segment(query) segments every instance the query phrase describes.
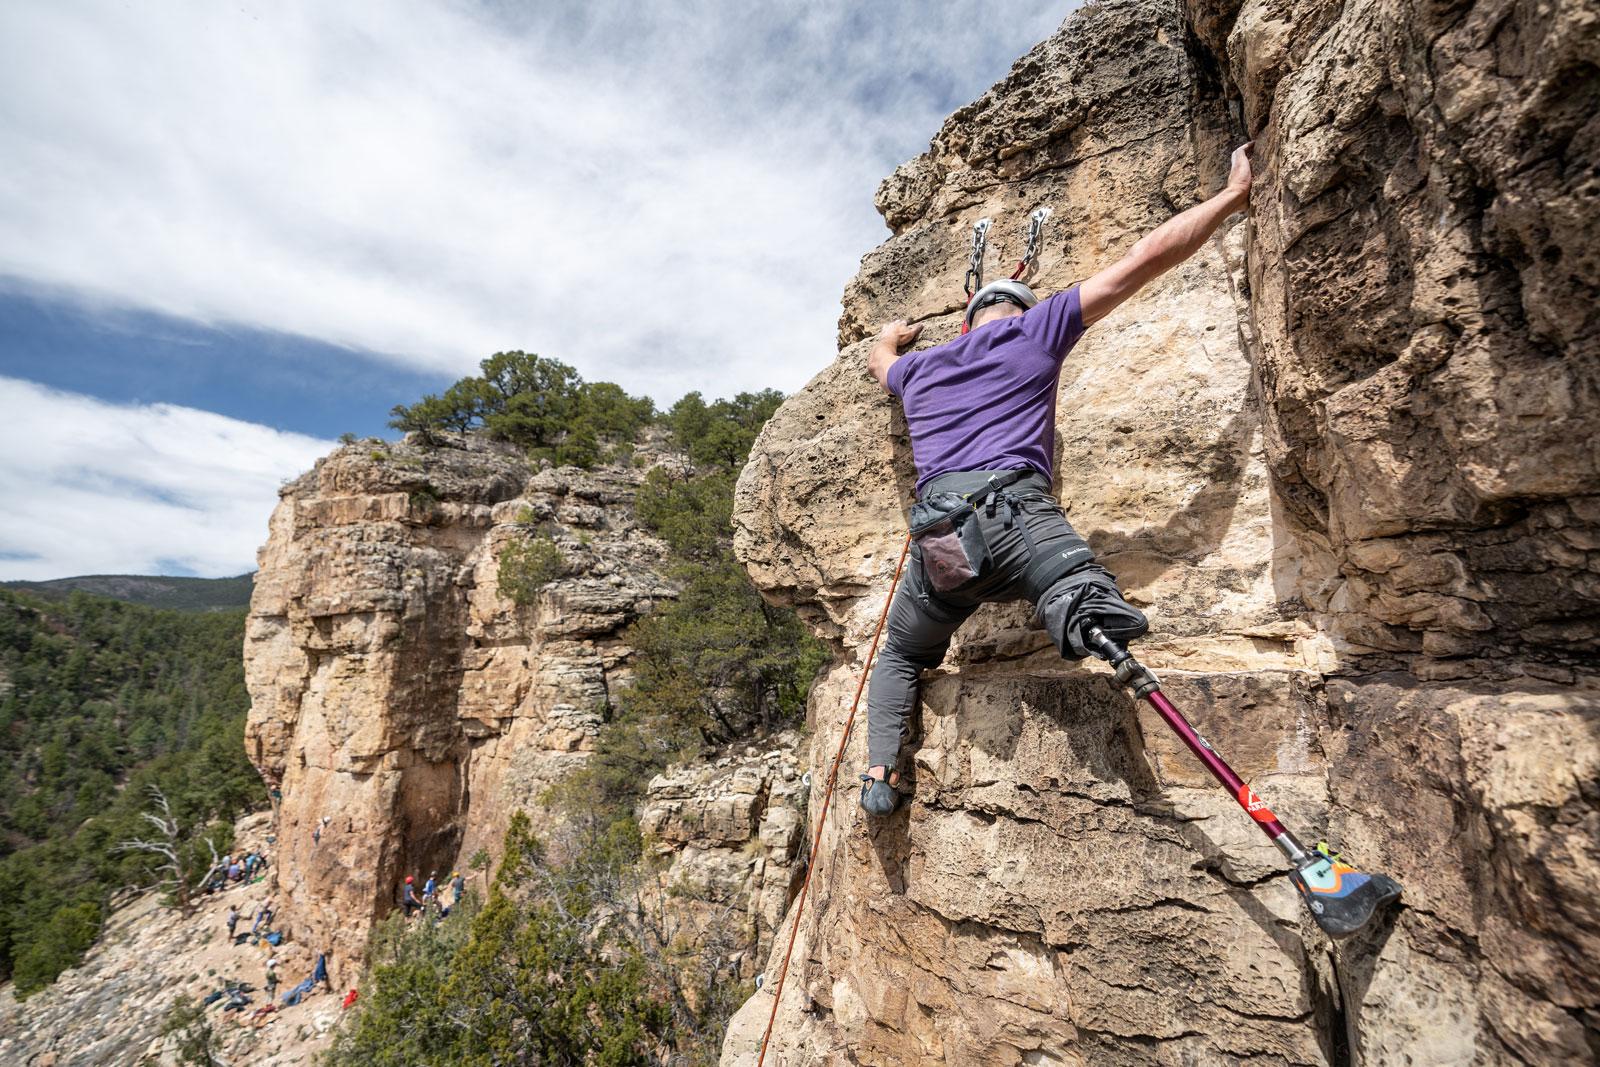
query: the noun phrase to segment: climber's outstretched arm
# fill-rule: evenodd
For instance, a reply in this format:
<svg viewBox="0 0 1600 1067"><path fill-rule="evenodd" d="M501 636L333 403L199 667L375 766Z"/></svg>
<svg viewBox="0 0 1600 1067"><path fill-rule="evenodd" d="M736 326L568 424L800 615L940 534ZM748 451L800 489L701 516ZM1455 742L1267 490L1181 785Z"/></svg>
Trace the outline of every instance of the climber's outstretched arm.
<svg viewBox="0 0 1600 1067"><path fill-rule="evenodd" d="M1208 200L1173 217L1137 241L1121 260L1084 281L1080 287L1082 318L1086 326L1102 318L1153 279L1189 257L1206 241L1225 218L1247 206L1252 175L1249 155L1250 143L1233 150L1228 182L1224 190Z"/></svg>

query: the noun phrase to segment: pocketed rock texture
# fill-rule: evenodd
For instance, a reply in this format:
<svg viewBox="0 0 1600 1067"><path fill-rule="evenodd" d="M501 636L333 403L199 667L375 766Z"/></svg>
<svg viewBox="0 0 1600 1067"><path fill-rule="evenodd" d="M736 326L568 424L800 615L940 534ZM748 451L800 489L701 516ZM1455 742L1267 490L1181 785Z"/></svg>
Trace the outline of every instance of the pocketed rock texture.
<svg viewBox="0 0 1600 1067"><path fill-rule="evenodd" d="M846 289L837 356L769 422L738 485L736 550L769 599L794 605L841 653L811 697L814 812L900 548L913 473L903 417L864 370L876 324L901 316L925 324L924 344L955 336L971 226L991 216L989 277L1010 273L1032 208L1054 207L1033 285L1054 292L1111 263L1143 233L1221 186L1231 145L1255 138L1252 213L1090 330L1066 362L1058 404L1057 488L1070 518L1154 624L1137 649L1173 699L1292 828L1402 882L1405 903L1362 938L1333 945L1307 917L1273 848L1154 715L1112 685L1102 665L1063 663L1022 604L985 607L967 624L941 671L930 675L902 766L916 794L891 820L867 825L853 799L866 740L859 721L826 825L766 1064L1487 1064L1591 1062L1600 1052L1600 609L1600 300L1600 19L1594 4L1132 2L1086 6L881 185L876 203L893 231ZM723 1064L754 1064L786 945L779 939L760 990L730 1025Z"/></svg>
<svg viewBox="0 0 1600 1067"><path fill-rule="evenodd" d="M355 984L370 925L395 907L404 876L446 878L482 847L497 855L509 815L519 808L538 814L544 789L584 758L631 652L620 637L624 625L674 591L662 573L667 548L634 523L631 504L646 466L530 470L520 455L471 436L438 447L353 445L341 448L283 490L260 561L246 635L246 675L252 698L246 741L253 762L279 790L277 883L281 920L293 939L329 948L336 984ZM540 590L534 603L520 608L498 589L499 556L509 544L535 536L550 537L563 554L563 572ZM671 456L646 447L645 462L675 462Z"/></svg>

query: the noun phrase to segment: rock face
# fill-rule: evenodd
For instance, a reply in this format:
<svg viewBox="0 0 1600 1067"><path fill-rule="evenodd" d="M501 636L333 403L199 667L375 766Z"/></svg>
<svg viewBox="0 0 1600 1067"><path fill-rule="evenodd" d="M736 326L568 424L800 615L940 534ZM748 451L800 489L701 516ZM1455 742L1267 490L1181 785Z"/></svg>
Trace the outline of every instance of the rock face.
<svg viewBox="0 0 1600 1067"><path fill-rule="evenodd" d="M715 969L748 980L758 972L804 867L796 863L805 833L806 786L799 758L800 738L791 734L774 738L770 750L751 748L704 764L676 767L650 781L640 812L640 829L656 862L655 893L643 896L659 923L671 932L662 941L704 946L717 961Z"/></svg>
<svg viewBox="0 0 1600 1067"><path fill-rule="evenodd" d="M915 800L880 826L863 823L848 772L866 761L860 722L827 824L767 1064L1483 1064L1591 1062L1600 1042L1600 686L1595 671L1600 605L1600 214L1600 16L1592 4L1130 2L1086 6L881 185L876 202L893 231L846 289L837 357L768 424L739 483L736 548L769 599L795 605L842 653L811 699L814 812L901 544L913 475L904 420L864 371L876 324L899 316L924 323L927 342L955 335L971 224L992 216L990 277L1016 261L1029 210L1054 207L1034 286L1054 292L1110 263L1143 233L1220 186L1231 144L1256 139L1252 214L1089 331L1067 362L1059 394L1057 483L1067 514L1154 623L1139 649L1172 698L1301 837L1326 839L1406 885L1405 906L1366 939L1333 946L1305 916L1274 850L1156 717L1112 686L1102 666L1064 664L1021 604L982 608L924 689L921 720L902 769L915 777ZM754 1063L784 946L780 941L759 991L729 1028L724 1064Z"/></svg>
<svg viewBox="0 0 1600 1067"><path fill-rule="evenodd" d="M624 625L673 590L660 572L667 549L633 523L631 501L645 466L532 472L518 455L468 437L441 448L344 446L284 489L263 550L247 630L246 675L252 698L246 741L253 761L280 790L277 869L282 921L296 941L328 946L336 984L354 984L370 923L394 908L404 875L446 877L481 847L495 853L514 809L538 810L543 790L583 757L630 652L619 636ZM564 557L564 573L539 591L536 604L520 608L498 590L499 557L506 545L537 533L552 538ZM672 460L646 448L646 462Z"/></svg>

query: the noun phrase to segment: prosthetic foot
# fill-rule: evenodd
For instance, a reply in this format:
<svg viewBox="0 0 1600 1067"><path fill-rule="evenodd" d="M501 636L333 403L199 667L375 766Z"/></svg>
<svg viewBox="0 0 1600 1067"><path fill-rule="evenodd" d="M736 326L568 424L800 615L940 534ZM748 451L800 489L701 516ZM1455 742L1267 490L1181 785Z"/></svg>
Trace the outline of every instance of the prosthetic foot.
<svg viewBox="0 0 1600 1067"><path fill-rule="evenodd" d="M1379 910L1399 899L1403 890L1399 883L1385 875L1360 871L1343 862L1324 845L1308 851L1246 783L1166 698L1155 675L1136 660L1130 651L1097 626L1088 626L1084 633L1084 645L1112 665L1117 682L1131 689L1151 706L1291 863L1290 875L1318 925L1332 938L1350 937L1373 921Z"/></svg>
<svg viewBox="0 0 1600 1067"><path fill-rule="evenodd" d="M1329 852L1326 845L1319 845L1306 863L1291 872L1291 876L1318 925L1331 937L1337 939L1347 937L1366 927L1380 909L1400 898L1403 889L1394 879L1382 874L1370 874L1351 867Z"/></svg>

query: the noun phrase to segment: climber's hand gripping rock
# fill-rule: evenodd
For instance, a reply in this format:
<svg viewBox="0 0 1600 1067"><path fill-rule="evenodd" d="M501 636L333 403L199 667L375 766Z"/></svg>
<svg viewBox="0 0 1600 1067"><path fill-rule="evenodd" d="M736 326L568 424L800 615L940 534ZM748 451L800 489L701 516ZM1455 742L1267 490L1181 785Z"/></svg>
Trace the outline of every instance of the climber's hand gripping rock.
<svg viewBox="0 0 1600 1067"><path fill-rule="evenodd" d="M923 328L921 324L909 325L902 318L884 324L868 356L868 370L884 389L888 392L887 377L889 368L921 335Z"/></svg>
<svg viewBox="0 0 1600 1067"><path fill-rule="evenodd" d="M1254 142L1249 142L1234 149L1230 159L1230 171L1226 189L1241 198L1241 207L1248 199L1253 178L1251 154Z"/></svg>

